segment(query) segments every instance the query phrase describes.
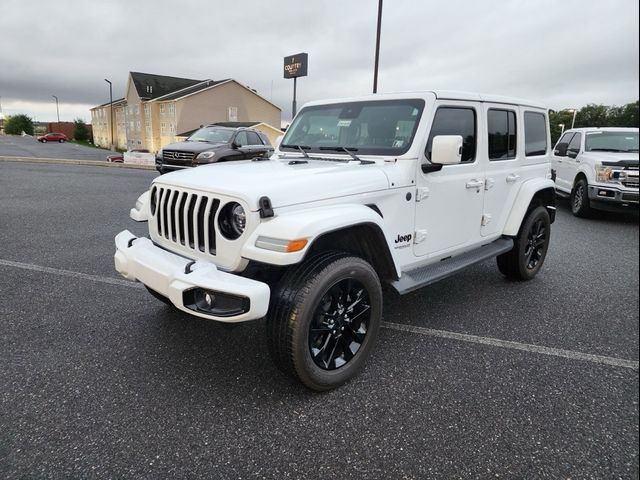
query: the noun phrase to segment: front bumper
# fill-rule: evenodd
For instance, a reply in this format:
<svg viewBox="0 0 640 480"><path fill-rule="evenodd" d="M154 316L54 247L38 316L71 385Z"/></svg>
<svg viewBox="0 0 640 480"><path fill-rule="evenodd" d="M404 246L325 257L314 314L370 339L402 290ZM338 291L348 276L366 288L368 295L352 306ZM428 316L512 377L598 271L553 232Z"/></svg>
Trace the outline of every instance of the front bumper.
<svg viewBox="0 0 640 480"><path fill-rule="evenodd" d="M610 209L619 209L638 208L639 202L639 194L637 190L627 189L621 189L616 187L597 185L589 185L588 192L590 201L595 208Z"/></svg>
<svg viewBox="0 0 640 480"><path fill-rule="evenodd" d="M114 258L116 270L126 279L139 281L151 289L167 298L179 309L192 315L227 323L235 323L262 318L267 314L271 289L267 284L233 274L221 271L212 263L200 260L193 261L165 250L157 246L148 238L138 238L126 229L115 237L116 250ZM189 300L196 289L207 290L213 298L217 294L228 295L244 299L242 312L232 311L224 315L217 315L194 309Z"/></svg>

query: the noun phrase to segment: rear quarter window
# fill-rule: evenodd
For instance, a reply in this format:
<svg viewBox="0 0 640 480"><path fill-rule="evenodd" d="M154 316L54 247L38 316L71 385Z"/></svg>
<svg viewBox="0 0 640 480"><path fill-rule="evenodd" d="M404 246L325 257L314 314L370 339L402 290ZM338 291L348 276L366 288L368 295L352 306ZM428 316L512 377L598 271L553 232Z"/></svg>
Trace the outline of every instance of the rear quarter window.
<svg viewBox="0 0 640 480"><path fill-rule="evenodd" d="M525 156L532 156L545 155L547 152L547 139L546 114L535 112L530 112L526 111L524 115L525 143Z"/></svg>

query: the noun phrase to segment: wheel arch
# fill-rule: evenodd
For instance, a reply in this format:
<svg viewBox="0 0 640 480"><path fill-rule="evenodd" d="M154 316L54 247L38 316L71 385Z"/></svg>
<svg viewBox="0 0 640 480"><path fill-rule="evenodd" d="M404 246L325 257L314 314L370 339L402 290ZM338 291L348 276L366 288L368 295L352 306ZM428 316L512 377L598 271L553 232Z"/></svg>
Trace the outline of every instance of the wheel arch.
<svg viewBox="0 0 640 480"><path fill-rule="evenodd" d="M337 250L347 252L362 258L372 265L381 280L397 280L399 276L395 263L381 228L374 223L366 222L340 228L323 233L316 238L308 249L306 257L326 251Z"/></svg>
<svg viewBox="0 0 640 480"><path fill-rule="evenodd" d="M262 222L245 243L242 252L244 258L275 266L285 266L300 263L311 254L333 250L340 250L360 256L371 263L381 279L397 279L400 273L399 265L386 238L384 220L380 214L370 206L358 204L309 208L288 213L276 213L275 217ZM280 240L306 239L308 243L301 251L288 253L275 251L257 247L256 242L260 236Z"/></svg>
<svg viewBox="0 0 640 480"><path fill-rule="evenodd" d="M533 208L540 206L544 206L549 213L552 224L555 219L556 207L556 198L555 185L553 181L549 179L535 179L524 183L519 192L513 207L506 222L503 234L509 236L513 236L517 235L524 220L528 212Z"/></svg>

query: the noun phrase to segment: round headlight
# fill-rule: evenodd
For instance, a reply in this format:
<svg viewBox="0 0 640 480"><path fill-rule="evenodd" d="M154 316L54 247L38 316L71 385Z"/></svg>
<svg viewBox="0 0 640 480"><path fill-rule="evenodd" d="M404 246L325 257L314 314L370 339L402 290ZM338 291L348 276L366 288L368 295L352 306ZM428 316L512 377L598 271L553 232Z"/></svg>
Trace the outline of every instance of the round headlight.
<svg viewBox="0 0 640 480"><path fill-rule="evenodd" d="M246 214L244 208L239 204L235 202L230 202L224 206L219 215L218 220L221 234L226 238L230 240L234 240L240 237L246 228Z"/></svg>

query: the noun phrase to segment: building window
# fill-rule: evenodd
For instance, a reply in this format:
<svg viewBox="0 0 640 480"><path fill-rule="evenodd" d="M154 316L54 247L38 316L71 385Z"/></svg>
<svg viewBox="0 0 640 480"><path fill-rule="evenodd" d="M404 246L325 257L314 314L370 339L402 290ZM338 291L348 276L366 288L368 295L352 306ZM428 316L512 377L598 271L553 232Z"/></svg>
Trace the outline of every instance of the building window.
<svg viewBox="0 0 640 480"><path fill-rule="evenodd" d="M175 104L169 104L168 107L168 113L174 115L175 113Z"/></svg>
<svg viewBox="0 0 640 480"><path fill-rule="evenodd" d="M136 123L136 129L138 132L141 128L141 123L142 122L138 121Z"/></svg>
<svg viewBox="0 0 640 480"><path fill-rule="evenodd" d="M491 109L487 113L488 130L489 160L503 160L516 158L516 144L517 140L516 127L516 116L515 111Z"/></svg>
<svg viewBox="0 0 640 480"><path fill-rule="evenodd" d="M160 114L164 114L165 112L165 104L160 104L159 108Z"/></svg>
<svg viewBox="0 0 640 480"><path fill-rule="evenodd" d="M236 107L228 107L228 116L227 120L231 122L237 122L238 120L238 108Z"/></svg>
<svg viewBox="0 0 640 480"><path fill-rule="evenodd" d="M544 114L532 112L525 112L524 115L525 139L525 155L528 156L545 155L547 150L547 139L546 118Z"/></svg>
<svg viewBox="0 0 640 480"><path fill-rule="evenodd" d="M166 123L162 122L164 123L161 123L161 134L165 134L166 132Z"/></svg>

